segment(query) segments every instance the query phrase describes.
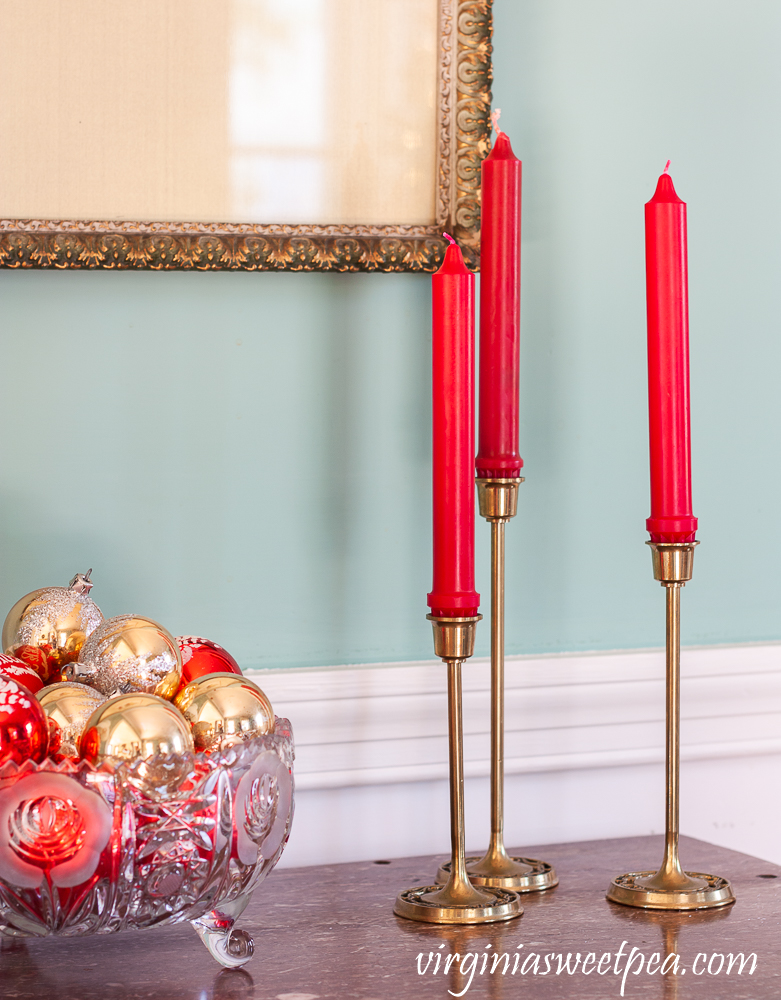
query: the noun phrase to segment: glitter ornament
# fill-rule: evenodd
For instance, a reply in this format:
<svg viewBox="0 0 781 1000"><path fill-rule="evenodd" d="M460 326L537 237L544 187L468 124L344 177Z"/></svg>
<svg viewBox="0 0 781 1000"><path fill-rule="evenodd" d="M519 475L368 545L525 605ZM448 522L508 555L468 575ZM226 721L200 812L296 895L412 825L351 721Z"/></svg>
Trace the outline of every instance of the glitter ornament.
<svg viewBox="0 0 781 1000"><path fill-rule="evenodd" d="M24 687L13 679L0 676L0 767L9 761L21 764L28 759L39 763L47 756L49 741L49 733L46 715L35 697Z"/></svg>
<svg viewBox="0 0 781 1000"><path fill-rule="evenodd" d="M177 636L175 640L180 650L182 661L182 673L181 686L185 686L197 678L213 673L229 673L241 675L242 671L234 658L222 647L211 640L205 638L192 636Z"/></svg>
<svg viewBox="0 0 781 1000"><path fill-rule="evenodd" d="M119 693L139 692L172 699L179 687L181 676L181 658L178 645L171 634L157 622L141 616L125 615L107 620L94 631L82 648L78 662L65 668L67 679L86 683L109 697Z"/></svg>
<svg viewBox="0 0 781 1000"><path fill-rule="evenodd" d="M115 761L145 759L158 754L180 753L193 750L193 741L189 725L178 710L169 702L152 694L135 693L118 695L104 702L88 720L80 742L81 756L94 764L107 759Z"/></svg>
<svg viewBox="0 0 781 1000"><path fill-rule="evenodd" d="M197 750L212 751L218 749L224 749L249 738L271 732L274 727L274 713L270 702L261 689L247 678L225 673L215 673L192 681L176 696L175 703L192 727L193 740Z"/></svg>
<svg viewBox="0 0 781 1000"><path fill-rule="evenodd" d="M103 615L89 595L92 584L89 570L85 575L77 574L68 587L52 587L36 590L17 601L6 618L2 633L2 647L5 652L19 657L39 672L44 682L60 679L63 667L76 660L85 641L103 620ZM37 649L39 654L33 654L26 647ZM38 656L38 663L33 662L33 656ZM42 651L44 658L41 662L39 655Z"/></svg>
<svg viewBox="0 0 781 1000"><path fill-rule="evenodd" d="M50 726L54 726L59 736L58 752L67 757L78 757L80 739L88 721L98 707L106 700L104 695L89 686L74 682L62 682L44 688L38 696L38 701L49 719Z"/></svg>
<svg viewBox="0 0 781 1000"><path fill-rule="evenodd" d="M13 679L28 689L33 695L43 688L43 681L38 673L16 657L5 654L0 654L0 675Z"/></svg>

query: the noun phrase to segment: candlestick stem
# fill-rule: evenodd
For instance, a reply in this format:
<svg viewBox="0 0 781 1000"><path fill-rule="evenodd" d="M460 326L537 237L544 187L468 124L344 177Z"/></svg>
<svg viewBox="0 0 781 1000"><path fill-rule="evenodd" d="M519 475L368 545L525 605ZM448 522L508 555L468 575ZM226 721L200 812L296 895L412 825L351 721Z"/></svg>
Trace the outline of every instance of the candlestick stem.
<svg viewBox="0 0 781 1000"><path fill-rule="evenodd" d="M681 589L692 577L694 548L698 543L650 543L653 558L654 576L666 590L666 747L665 760L666 782L665 848L662 864L657 872L638 872L622 875L613 880L606 897L614 902L641 908L681 910L717 908L735 901L729 883L721 877L682 870L679 857L680 745L680 601Z"/></svg>
<svg viewBox="0 0 781 1000"><path fill-rule="evenodd" d="M451 875L441 895L461 898L467 905L481 905L487 901L484 894L474 889L469 882L464 861L465 851L464 801L462 698L461 670L463 661L458 659L445 660L448 673L448 720L450 769L449 773L451 839Z"/></svg>
<svg viewBox="0 0 781 1000"><path fill-rule="evenodd" d="M517 512L518 488L523 478L512 479L477 479L479 513L491 524L491 763L490 778L491 800L491 831L488 849L483 857L471 857L465 860L468 874L473 885L510 888L517 892L542 891L553 887L559 882L552 866L536 859L509 856L504 843L504 765L505 677L505 525ZM449 878L450 864L443 864L437 874L438 882Z"/></svg>
<svg viewBox="0 0 781 1000"><path fill-rule="evenodd" d="M504 813L503 793L504 789L504 671L505 551L505 520L492 520L491 525L491 561L492 565L491 588L491 835L486 861L489 857L496 865L509 860L503 841Z"/></svg>
<svg viewBox="0 0 781 1000"><path fill-rule="evenodd" d="M685 876L681 868L678 853L679 830L680 748L680 607L681 583L668 583L664 585L666 589L666 821L665 852L660 874L665 884L675 883L690 887L692 881Z"/></svg>
<svg viewBox="0 0 781 1000"><path fill-rule="evenodd" d="M435 652L446 664L448 672L448 715L451 857L446 884L417 887L401 892L397 898L394 911L399 916L423 922L447 924L473 924L504 921L520 916L523 912L516 893L502 888L476 888L471 884L465 865L463 737L461 667L473 651L475 626L480 617L457 619L438 618L428 615L434 627Z"/></svg>

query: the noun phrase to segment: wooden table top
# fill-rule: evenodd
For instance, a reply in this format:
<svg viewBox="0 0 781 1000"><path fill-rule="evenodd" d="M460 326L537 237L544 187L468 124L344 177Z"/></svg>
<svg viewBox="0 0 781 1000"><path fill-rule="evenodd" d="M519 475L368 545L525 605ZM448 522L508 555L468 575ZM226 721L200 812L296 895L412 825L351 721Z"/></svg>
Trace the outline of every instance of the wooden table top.
<svg viewBox="0 0 781 1000"><path fill-rule="evenodd" d="M473 928L428 926L395 918L392 909L397 891L431 881L439 859L419 858L273 871L238 923L255 937L256 957L242 970L220 970L187 924L93 938L4 940L0 961L0 997L27 1000L321 1000L448 999L451 995L508 1000L517 997L605 1000L623 995L640 999L777 1000L781 995L781 867L685 837L680 842L684 867L729 877L738 900L734 906L711 912L653 914L608 903L603 895L614 874L655 867L662 855L662 837L638 838L525 848L521 853L551 862L559 874L560 886L548 893L524 895L524 916L508 923ZM648 972L647 961L656 952L662 961L670 951L680 955L679 975ZM462 955L444 975L442 959L435 975L436 956ZM510 955L499 960L493 974L483 955ZM750 957L739 974L739 953ZM571 954L570 971L557 968ZM625 982L626 955L633 958ZM582 963L593 952L584 975Z"/></svg>

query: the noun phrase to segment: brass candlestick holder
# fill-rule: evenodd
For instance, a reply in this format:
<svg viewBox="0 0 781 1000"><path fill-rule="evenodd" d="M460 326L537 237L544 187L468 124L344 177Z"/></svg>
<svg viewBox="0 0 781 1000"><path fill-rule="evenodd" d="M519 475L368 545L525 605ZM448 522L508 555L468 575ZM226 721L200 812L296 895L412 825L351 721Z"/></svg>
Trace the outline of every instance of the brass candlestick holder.
<svg viewBox="0 0 781 1000"><path fill-rule="evenodd" d="M452 852L450 871L445 885L432 885L413 888L400 892L393 910L398 916L427 923L448 924L476 924L503 921L520 916L523 911L517 893L500 888L474 888L466 874L464 841L463 752L461 678L462 663L473 654L476 624L482 616L459 618L443 618L427 615L433 626L435 652L448 667L449 768L451 839Z"/></svg>
<svg viewBox="0 0 781 1000"><path fill-rule="evenodd" d="M612 882L607 893L608 900L625 905L649 909L678 910L708 909L726 906L735 901L729 882L720 876L682 870L678 855L679 829L680 717L680 590L692 577L694 549L698 542L682 543L665 543L647 542L652 551L654 577L666 590L666 831L664 859L658 871L635 872L618 876Z"/></svg>
<svg viewBox="0 0 781 1000"><path fill-rule="evenodd" d="M509 479L477 479L479 512L491 525L491 837L485 856L466 858L466 866L470 881L475 885L511 889L517 892L543 891L558 885L558 879L552 866L545 862L530 858L509 856L504 845L503 833L504 821L504 665L505 553L505 525L517 512L518 486L524 481L521 477ZM437 880L443 882L450 876L450 862L438 869Z"/></svg>

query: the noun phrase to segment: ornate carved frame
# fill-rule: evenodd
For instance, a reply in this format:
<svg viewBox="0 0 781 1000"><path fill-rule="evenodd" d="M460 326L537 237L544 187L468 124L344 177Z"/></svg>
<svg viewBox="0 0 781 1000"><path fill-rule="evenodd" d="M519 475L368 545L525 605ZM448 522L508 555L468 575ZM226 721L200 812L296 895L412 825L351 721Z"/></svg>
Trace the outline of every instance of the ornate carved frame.
<svg viewBox="0 0 781 1000"><path fill-rule="evenodd" d="M480 164L490 146L491 56L491 0L440 0L440 63L437 220L434 226L282 225L23 220L0 220L0 268L70 268L228 270L433 271L440 265L446 244L441 235L445 229L459 241L468 265L476 269L479 258L480 193Z"/></svg>

